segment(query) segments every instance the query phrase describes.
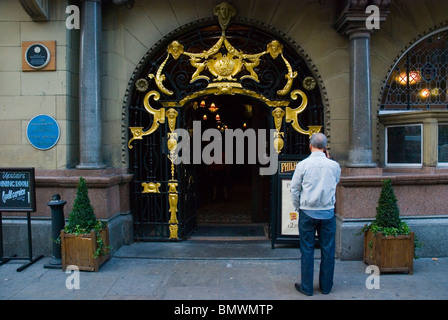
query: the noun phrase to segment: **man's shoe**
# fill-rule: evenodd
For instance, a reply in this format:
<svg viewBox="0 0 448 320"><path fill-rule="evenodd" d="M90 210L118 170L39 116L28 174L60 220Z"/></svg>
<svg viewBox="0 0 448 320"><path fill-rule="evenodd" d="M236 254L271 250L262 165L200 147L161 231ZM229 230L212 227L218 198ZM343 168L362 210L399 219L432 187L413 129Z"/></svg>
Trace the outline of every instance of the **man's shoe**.
<svg viewBox="0 0 448 320"><path fill-rule="evenodd" d="M302 290L301 285L299 283L295 283L295 289L303 294L304 294L308 296L312 296L314 294L312 293L307 293L303 291Z"/></svg>
<svg viewBox="0 0 448 320"><path fill-rule="evenodd" d="M321 287L320 290L321 293L326 295L330 293L331 291L331 289L328 291L321 290L323 289Z"/></svg>

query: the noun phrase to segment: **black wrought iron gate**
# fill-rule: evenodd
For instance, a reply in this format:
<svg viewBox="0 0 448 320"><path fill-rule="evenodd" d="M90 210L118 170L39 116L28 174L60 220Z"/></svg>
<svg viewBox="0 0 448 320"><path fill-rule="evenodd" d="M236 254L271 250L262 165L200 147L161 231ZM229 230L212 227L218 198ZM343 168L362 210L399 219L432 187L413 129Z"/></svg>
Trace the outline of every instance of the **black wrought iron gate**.
<svg viewBox="0 0 448 320"><path fill-rule="evenodd" d="M137 144L130 150L129 155L130 171L135 175L131 186L131 206L134 217L134 240L165 240L170 239L170 205L168 200L170 192L169 184L173 180L177 181L177 210L176 214L178 222L177 239L186 239L194 230L196 226L197 187L196 172L196 165L180 163L177 167L173 178L171 174L171 164L168 160L169 152L167 145L169 128L163 124L159 129L142 141L143 143ZM128 108L133 120L130 126L135 127L144 127L148 123L153 123L147 118L147 113L140 105ZM178 120L180 128L186 128L187 114L186 109L179 109Z"/></svg>

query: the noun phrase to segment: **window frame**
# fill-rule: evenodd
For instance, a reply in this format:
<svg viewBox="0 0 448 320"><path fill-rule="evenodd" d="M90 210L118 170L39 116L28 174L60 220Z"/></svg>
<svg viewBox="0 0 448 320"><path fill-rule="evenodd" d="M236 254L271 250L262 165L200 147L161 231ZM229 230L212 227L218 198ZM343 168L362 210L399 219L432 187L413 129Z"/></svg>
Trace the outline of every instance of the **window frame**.
<svg viewBox="0 0 448 320"><path fill-rule="evenodd" d="M437 167L448 167L448 161L446 162L439 162L439 138L440 126L448 126L448 122L442 122L437 124L437 139Z"/></svg>
<svg viewBox="0 0 448 320"><path fill-rule="evenodd" d="M424 128L422 123L411 123L407 124L402 123L404 124L398 124L386 125L385 128L385 143L384 147L385 157L384 161L385 167L401 167L420 168L423 166L424 148L423 150L424 144L423 146L424 136ZM420 150L421 150L420 155L420 163L389 163L388 160L388 128L395 127L405 127L407 126L419 126L421 131Z"/></svg>

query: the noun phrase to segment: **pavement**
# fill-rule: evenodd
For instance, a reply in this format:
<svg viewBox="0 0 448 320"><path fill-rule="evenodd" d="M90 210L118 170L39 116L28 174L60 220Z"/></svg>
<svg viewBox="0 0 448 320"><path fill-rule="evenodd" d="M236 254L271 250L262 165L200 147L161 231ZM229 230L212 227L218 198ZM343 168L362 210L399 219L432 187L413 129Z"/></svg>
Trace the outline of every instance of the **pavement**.
<svg viewBox="0 0 448 320"><path fill-rule="evenodd" d="M12 260L0 266L0 300L173 300L177 302L191 300L215 300L224 301L247 300L253 301L302 300L448 300L448 258L422 258L414 260L414 274L401 273L395 274L382 274L375 278L362 261L343 261L336 259L333 291L325 296L318 290L319 250L315 253L315 268L314 295L310 297L297 292L293 284L300 281L300 253L298 248L278 245L272 250L270 241L185 241L183 242L136 242L128 246L123 246L113 254L110 260L103 264L98 272L76 272L45 268L51 257L44 257L21 271L16 270L27 261Z"/></svg>

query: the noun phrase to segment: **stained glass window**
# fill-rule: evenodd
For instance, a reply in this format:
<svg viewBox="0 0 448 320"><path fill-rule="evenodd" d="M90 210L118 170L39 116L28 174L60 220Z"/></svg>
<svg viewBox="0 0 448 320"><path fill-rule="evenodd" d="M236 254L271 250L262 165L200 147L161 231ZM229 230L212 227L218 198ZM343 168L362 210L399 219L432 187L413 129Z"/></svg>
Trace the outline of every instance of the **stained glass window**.
<svg viewBox="0 0 448 320"><path fill-rule="evenodd" d="M448 30L443 30L430 35L419 42L410 49L404 55L397 63L390 74L386 84L380 107L380 112L389 111L426 110L448 110Z"/></svg>

